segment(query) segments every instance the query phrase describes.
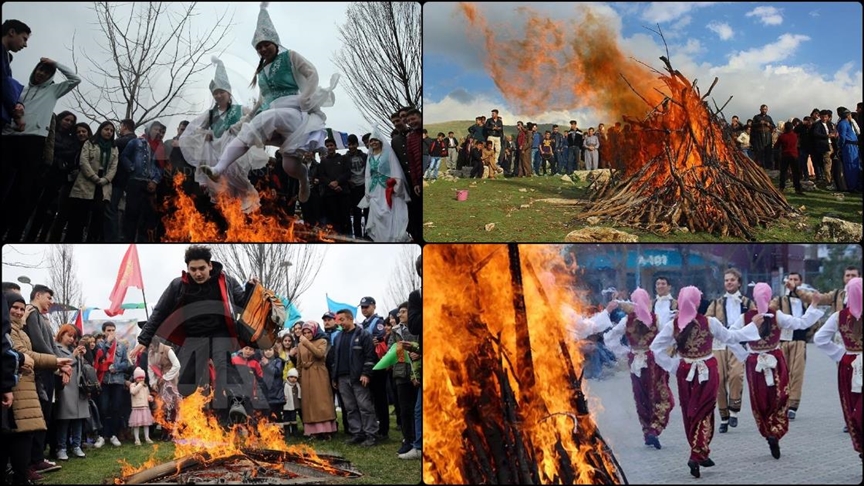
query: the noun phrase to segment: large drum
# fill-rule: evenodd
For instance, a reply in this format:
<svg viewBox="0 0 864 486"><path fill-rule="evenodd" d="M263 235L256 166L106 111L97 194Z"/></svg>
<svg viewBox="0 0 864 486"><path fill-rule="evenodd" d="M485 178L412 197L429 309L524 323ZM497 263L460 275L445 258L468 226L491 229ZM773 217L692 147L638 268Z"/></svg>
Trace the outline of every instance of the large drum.
<svg viewBox="0 0 864 486"><path fill-rule="evenodd" d="M283 303L272 290L266 289L261 284L256 284L237 323L238 336L241 341L241 345L249 345L254 348L265 349L272 347L278 340L277 333L284 326L286 315Z"/></svg>

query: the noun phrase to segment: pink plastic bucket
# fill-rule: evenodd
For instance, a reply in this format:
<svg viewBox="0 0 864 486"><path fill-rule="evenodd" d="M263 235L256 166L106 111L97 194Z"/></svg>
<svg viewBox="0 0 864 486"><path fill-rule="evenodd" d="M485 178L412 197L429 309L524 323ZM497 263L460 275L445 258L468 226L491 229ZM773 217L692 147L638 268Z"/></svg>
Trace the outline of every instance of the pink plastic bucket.
<svg viewBox="0 0 864 486"><path fill-rule="evenodd" d="M463 201L467 200L468 196L468 190L458 190L456 193L456 200L459 201Z"/></svg>

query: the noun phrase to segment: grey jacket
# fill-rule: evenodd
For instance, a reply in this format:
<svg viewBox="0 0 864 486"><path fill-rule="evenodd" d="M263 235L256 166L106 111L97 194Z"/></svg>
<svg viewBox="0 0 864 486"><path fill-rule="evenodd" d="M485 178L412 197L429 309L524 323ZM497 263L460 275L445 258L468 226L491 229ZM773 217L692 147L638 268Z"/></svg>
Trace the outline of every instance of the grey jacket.
<svg viewBox="0 0 864 486"><path fill-rule="evenodd" d="M86 395L80 393L78 383L81 372L81 366L82 358L73 356L72 350L61 345L58 356L62 358L73 358L72 373L68 384L64 386L58 387L56 399L56 414L55 418L61 420L84 419L90 417L89 403Z"/></svg>
<svg viewBox="0 0 864 486"><path fill-rule="evenodd" d="M54 339L50 324L46 318L40 314L38 310L31 313L27 319L24 331L31 340L33 352L48 354L58 356L59 354L59 345ZM37 392L41 401L51 401L54 393L56 377L53 370L35 370L36 378Z"/></svg>

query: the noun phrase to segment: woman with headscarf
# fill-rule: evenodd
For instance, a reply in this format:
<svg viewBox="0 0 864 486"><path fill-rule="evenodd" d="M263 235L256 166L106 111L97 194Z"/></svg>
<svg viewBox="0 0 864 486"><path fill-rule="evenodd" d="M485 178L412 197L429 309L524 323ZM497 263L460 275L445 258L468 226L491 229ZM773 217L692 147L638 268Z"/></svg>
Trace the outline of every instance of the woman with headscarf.
<svg viewBox="0 0 864 486"><path fill-rule="evenodd" d="M326 364L326 360L329 344L329 339L317 323L313 321L308 321L302 324L297 363L300 375L300 386L303 396L301 403L301 417L304 429L304 435L308 437L315 437L326 440L337 431L334 397Z"/></svg>
<svg viewBox="0 0 864 486"><path fill-rule="evenodd" d="M862 367L862 296L862 279L857 277L850 280L846 285L847 307L831 315L825 323L814 336L814 343L833 360L839 363L838 372L838 384L841 407L854 450L859 453L859 457L864 459L862 448L862 412L864 408L862 404ZM833 342L833 335L839 331L842 341L842 346Z"/></svg>
<svg viewBox="0 0 864 486"><path fill-rule="evenodd" d="M179 146L186 161L195 168L204 165L214 167L228 143L235 139L243 123L243 118L249 111L233 99L232 90L224 64L220 59L214 56L212 60L216 67L215 77L210 83L209 88L215 103L213 107L192 121L181 136ZM269 156L263 148L252 147L230 167L226 174L225 183L217 183L211 180L200 171L196 171L194 178L196 182L207 189L211 201L216 202L220 194L239 199L244 212L249 213L260 207L259 194L248 178L249 171L264 168L269 163Z"/></svg>
<svg viewBox="0 0 864 486"><path fill-rule="evenodd" d="M95 136L84 144L80 158L80 169L69 196L70 214L70 221L66 242L83 242L83 230L89 215L90 221L87 238L88 242L102 242L105 234L110 234L109 222L105 214L111 198L111 183L117 171L119 153L114 144L114 124L109 121L104 121L100 125Z"/></svg>
<svg viewBox="0 0 864 486"><path fill-rule="evenodd" d="M366 196L358 203L359 208L369 208L366 226L366 235L376 242L396 242L407 241L408 210L407 203L410 199L405 176L394 151L377 130L369 139L370 150L367 159L365 180Z"/></svg>
<svg viewBox="0 0 864 486"><path fill-rule="evenodd" d="M20 375L20 379L12 391L14 398L12 405L12 414L16 427L9 432L3 434L2 461L4 468L8 457L13 471L11 484L33 484L28 481L28 470L31 457L32 445L35 432L46 430L46 425L42 412L37 392L34 369L26 369ZM36 308L26 305L23 297L16 292L7 292L4 296L9 306L9 316L11 324L10 337L14 351L30 356L34 362L33 368L37 370L55 370L73 363L70 358L60 358L54 355L34 352L29 336L25 331L26 319Z"/></svg>
<svg viewBox="0 0 864 486"><path fill-rule="evenodd" d="M674 404L674 398L668 383L670 374L658 365L649 346L659 331L659 326L664 323L657 323L657 315L651 312L651 297L644 289L638 288L631 294L633 309L605 333L604 340L610 351L620 357L627 356L630 368L630 374L637 413L642 429L645 444L660 449L659 436L668 424L669 416ZM594 318L600 328L605 328L611 325L607 309ZM618 307L617 302L612 301L609 306L613 310ZM622 344L622 335L628 344Z"/></svg>
<svg viewBox="0 0 864 486"><path fill-rule="evenodd" d="M263 148L265 144L279 146L284 170L290 176L298 180L300 184L298 199L302 203L309 199L310 185L307 169L301 162L306 152L324 151L325 127L326 116L320 108L333 106L335 99L333 92L339 77L336 73L331 78L330 87L322 89L318 85L319 78L316 67L296 52L280 46L280 40L267 10L268 2L261 2L256 30L251 43L261 57L252 84L258 83L261 93L254 116L248 123L244 123L236 139L227 144L215 167L201 166L201 170L214 181L253 146Z"/></svg>
<svg viewBox="0 0 864 486"><path fill-rule="evenodd" d="M719 386L719 376L716 360L712 352L713 340L718 339L728 344L759 339L759 332L755 324L749 323L740 330L727 330L719 320L698 313L702 292L693 285L680 289L678 300L678 315L662 326L650 346L657 364L670 373L676 373L680 406L681 406L685 432L691 450L688 465L691 475L700 478L700 466L710 467L716 464L709 458L710 444L714 430L714 416Z"/></svg>
<svg viewBox="0 0 864 486"><path fill-rule="evenodd" d="M751 406L759 432L768 442L772 456L776 459L780 458L779 440L787 433L789 420L787 416L789 375L786 360L779 346L781 329L801 330L811 326L825 313L811 304L804 315L799 319L769 307L773 295L770 285L760 282L754 286L753 297L757 308L749 310L730 326L730 330L741 329L745 322L755 324L759 329L759 339L747 342L747 351L738 343L728 347L745 366ZM816 293L812 302L818 302L820 296Z"/></svg>

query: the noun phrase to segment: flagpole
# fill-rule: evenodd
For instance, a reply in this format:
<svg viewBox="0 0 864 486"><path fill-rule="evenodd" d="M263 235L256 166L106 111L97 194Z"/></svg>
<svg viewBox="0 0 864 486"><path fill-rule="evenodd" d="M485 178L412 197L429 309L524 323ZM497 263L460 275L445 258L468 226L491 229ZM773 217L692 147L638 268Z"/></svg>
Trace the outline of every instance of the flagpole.
<svg viewBox="0 0 864 486"><path fill-rule="evenodd" d="M146 300L146 295L145 297L143 286L141 290L142 292L142 297L144 302L145 310L145 315L148 321L149 319L149 313Z"/></svg>

